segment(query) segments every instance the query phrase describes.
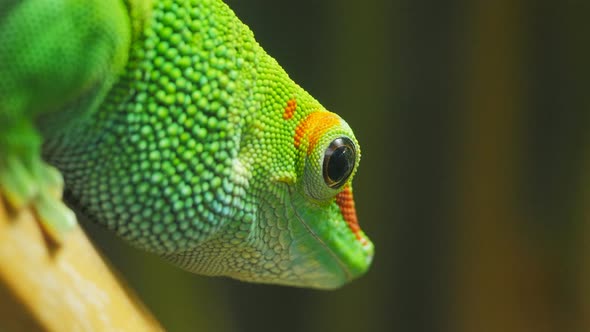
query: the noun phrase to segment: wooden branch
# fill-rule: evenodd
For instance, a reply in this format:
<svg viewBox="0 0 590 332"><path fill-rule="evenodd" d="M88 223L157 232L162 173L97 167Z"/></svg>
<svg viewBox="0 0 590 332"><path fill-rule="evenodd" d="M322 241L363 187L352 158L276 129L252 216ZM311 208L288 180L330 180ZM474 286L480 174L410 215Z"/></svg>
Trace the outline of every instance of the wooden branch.
<svg viewBox="0 0 590 332"><path fill-rule="evenodd" d="M164 330L136 297L113 273L112 269L104 261L79 226L64 236L64 242L58 246L49 243L30 210L21 211L17 214L9 213L0 199L0 330L19 331L160 331Z"/></svg>

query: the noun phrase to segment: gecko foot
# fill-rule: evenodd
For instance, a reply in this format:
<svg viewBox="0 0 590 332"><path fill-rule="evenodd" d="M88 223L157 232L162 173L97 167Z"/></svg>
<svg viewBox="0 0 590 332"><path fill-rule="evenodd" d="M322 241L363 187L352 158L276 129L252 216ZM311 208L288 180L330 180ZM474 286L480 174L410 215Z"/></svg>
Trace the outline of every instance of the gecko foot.
<svg viewBox="0 0 590 332"><path fill-rule="evenodd" d="M60 173L54 168L43 161L40 156L40 139L32 127L23 126L19 128L12 126L0 133L0 193L8 204L9 209L17 211L31 205L44 232L53 243L58 244L62 243L64 234L75 226L76 222L75 214L62 202L63 180Z"/></svg>

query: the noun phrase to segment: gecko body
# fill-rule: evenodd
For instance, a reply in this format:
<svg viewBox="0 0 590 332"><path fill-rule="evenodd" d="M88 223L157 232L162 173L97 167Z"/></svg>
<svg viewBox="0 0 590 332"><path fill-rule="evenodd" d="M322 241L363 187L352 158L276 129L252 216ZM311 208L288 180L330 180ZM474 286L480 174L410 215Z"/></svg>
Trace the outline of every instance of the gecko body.
<svg viewBox="0 0 590 332"><path fill-rule="evenodd" d="M110 229L135 246L157 254L183 268L200 274L229 276L241 280L319 288L336 288L365 272L372 261L373 245L358 226L351 183L360 159L360 147L348 123L329 111L287 76L279 64L262 49L251 32L223 2L216 0L161 0L145 1L91 0L28 0L9 2L0 18L0 165L0 190L14 209L32 203L48 231L57 236L74 222L70 209L61 203L61 175L64 179L68 206L87 218Z"/></svg>

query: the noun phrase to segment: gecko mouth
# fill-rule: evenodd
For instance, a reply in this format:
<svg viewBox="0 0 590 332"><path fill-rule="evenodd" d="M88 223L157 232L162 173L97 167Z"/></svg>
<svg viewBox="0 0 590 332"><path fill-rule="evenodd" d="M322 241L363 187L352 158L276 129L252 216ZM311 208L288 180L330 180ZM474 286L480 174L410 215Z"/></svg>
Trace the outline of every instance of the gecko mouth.
<svg viewBox="0 0 590 332"><path fill-rule="evenodd" d="M333 215L326 213L318 215L311 213L306 206L299 206L298 201L298 193L294 192L295 188L289 187L290 205L297 219L308 234L313 240L313 245L324 253L322 255L315 251L311 251L318 256L309 260L322 263L313 266L321 266L331 283L320 288L335 288L359 276L365 272L372 260L373 247L371 242L364 235L357 224L352 223L351 213L354 213L356 223L356 216L354 212L354 206L350 207L350 201L339 199L347 203L340 204L338 200L336 202L342 213L344 220L334 220ZM313 214L313 218L305 218L309 215Z"/></svg>
<svg viewBox="0 0 590 332"><path fill-rule="evenodd" d="M293 204L293 200L291 198L291 206L293 209L294 213L299 221L303 226L309 233L317 242L331 257L340 269L342 273L345 277L346 281L352 280L352 275L342 260L326 242L316 233L299 213L297 209ZM291 196L291 191L289 191Z"/></svg>

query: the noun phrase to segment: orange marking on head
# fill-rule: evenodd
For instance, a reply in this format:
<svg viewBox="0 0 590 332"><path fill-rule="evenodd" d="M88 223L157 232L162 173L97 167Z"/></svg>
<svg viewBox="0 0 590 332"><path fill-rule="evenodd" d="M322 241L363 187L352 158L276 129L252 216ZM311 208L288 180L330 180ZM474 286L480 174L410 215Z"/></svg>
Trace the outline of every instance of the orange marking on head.
<svg viewBox="0 0 590 332"><path fill-rule="evenodd" d="M343 217L349 227L356 237L363 245L366 244L366 239L361 236L361 229L358 223L358 221L352 191L348 185L340 192L336 196L336 202L340 209Z"/></svg>
<svg viewBox="0 0 590 332"><path fill-rule="evenodd" d="M340 119L335 113L321 111L311 113L299 123L295 130L294 143L296 148L299 148L304 137L307 137L309 142L307 153L310 154L319 140L325 133L327 130L340 123Z"/></svg>
<svg viewBox="0 0 590 332"><path fill-rule="evenodd" d="M297 103L295 99L291 99L287 102L287 106L284 109L283 117L286 121L287 120L291 119L294 115L297 107Z"/></svg>

